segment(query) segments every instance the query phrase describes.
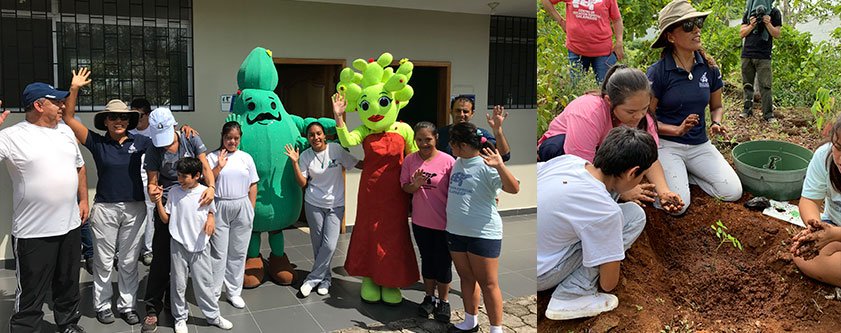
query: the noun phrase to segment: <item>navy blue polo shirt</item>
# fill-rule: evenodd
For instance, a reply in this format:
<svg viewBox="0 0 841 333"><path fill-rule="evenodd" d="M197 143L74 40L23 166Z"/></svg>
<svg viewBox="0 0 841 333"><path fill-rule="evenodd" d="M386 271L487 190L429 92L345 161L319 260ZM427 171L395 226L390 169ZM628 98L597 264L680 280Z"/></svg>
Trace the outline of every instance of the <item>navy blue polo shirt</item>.
<svg viewBox="0 0 841 333"><path fill-rule="evenodd" d="M708 141L705 120L705 113L710 101L711 93L717 91L723 87L723 83L719 69L708 65L698 51L695 51L695 63L692 68L693 79L689 81L687 71L676 66L674 58L670 56L663 58L648 68L647 74L654 95L658 100L656 111L656 119L663 123L671 125L679 125L691 114L698 114L701 122L681 137L661 135L661 139L679 143L695 145L704 143Z"/></svg>
<svg viewBox="0 0 841 333"><path fill-rule="evenodd" d="M84 146L90 151L94 159L97 170L98 181L96 188L95 202L109 203L143 201L145 200L144 193L145 189L141 177L140 170L142 166L141 157L152 144L151 139L145 136L127 133L127 137L122 144L114 140L108 135L104 136L89 130Z"/></svg>
<svg viewBox="0 0 841 333"><path fill-rule="evenodd" d="M449 144L449 132L453 125L448 125L438 129L437 150L442 151L452 156L452 150ZM496 140L492 133L482 128L476 127L482 136L496 148ZM508 161L510 158L510 152L502 155L503 161Z"/></svg>

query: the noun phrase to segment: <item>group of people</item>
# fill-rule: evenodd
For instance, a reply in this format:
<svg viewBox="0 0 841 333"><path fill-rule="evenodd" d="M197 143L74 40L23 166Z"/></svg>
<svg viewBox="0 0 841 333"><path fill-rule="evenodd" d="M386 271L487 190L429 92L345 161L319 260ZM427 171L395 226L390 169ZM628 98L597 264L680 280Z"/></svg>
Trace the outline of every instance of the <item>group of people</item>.
<svg viewBox="0 0 841 333"><path fill-rule="evenodd" d="M617 296L608 293L618 285L620 268L625 252L643 231L647 217L641 207L648 203L673 215L683 215L689 206L689 184L696 184L706 193L723 201L734 201L742 198L742 186L734 170L710 142L707 131L712 135L726 134L722 123L721 72L701 47L700 33L709 12L698 12L686 0L674 0L659 11L659 30L652 48L663 48L661 59L649 67L647 73L620 64L612 66L604 75L600 91L587 93L571 102L538 141L538 163L537 266L537 287L539 291L555 288L545 313L548 319L563 320L593 316L614 309L618 304ZM841 197L841 122L840 117L833 126L828 142L817 149L809 165L799 204L801 218L808 227L793 237L791 249L795 264L806 276L841 287L841 275L836 268L841 262L841 230L838 203ZM767 121L774 122L770 102L770 40L779 36L779 11L768 6L757 9L763 1L750 1L743 22L743 76L745 80L745 118L751 114L754 75L760 75L764 116ZM809 242L820 252L815 258L804 257ZM755 52L758 46L767 47L767 52ZM707 127L705 113L708 106L710 123ZM644 177L649 184L641 184Z"/></svg>
<svg viewBox="0 0 841 333"><path fill-rule="evenodd" d="M110 100L94 117L95 132L74 116L79 91L91 82L89 69L83 68L73 72L69 91L61 91L41 82L28 85L23 94L27 119L0 132L0 160L5 161L12 179L15 208L12 231L19 286L10 326L12 332L39 331L48 284L52 287L55 319L60 333L85 332L78 324L80 318L79 279L82 223L88 222L92 240L93 305L98 322L111 325L117 315L130 325L142 323L142 332L154 332L166 305L170 306L176 332L187 332L188 308L185 295L188 279L192 278L196 302L209 324L228 330L234 325L220 315L218 303L223 290L232 306L243 309L243 274L251 233L259 177L251 155L238 149L243 132L236 121L222 125L220 148L210 151L195 131L186 126L179 131L173 113L165 107L152 110L146 100L135 100L130 106L119 100ZM511 152L503 133L504 109L498 106L487 119L492 131L473 126L474 100L460 95L450 103L453 124L440 129L426 121L414 125L414 149L404 157L399 176L402 191L412 196L411 228L421 256L421 269L426 295L418 310L421 316L450 323L449 293L453 262L460 277L467 319L450 327L453 331L476 332L479 301L484 296L492 332L501 332L502 300L497 278L498 260L501 250L502 222L496 206L499 192L518 193L520 184L504 164ZM316 121L306 126L307 149L301 151L291 144L278 153L289 156L298 186L304 187L304 211L309 227L315 261L310 272L303 280L299 291L304 298L314 291L321 295L328 295L331 284L331 260L336 248L345 206L343 172L364 164L339 144L328 140L324 126ZM89 150L97 167L96 195L87 218L87 191L84 164L78 144ZM139 282L138 263L150 264L144 296L145 315L142 319L135 307ZM337 122L344 117L344 96L336 94L333 104ZM118 302L113 306L112 273L116 266ZM382 288L382 300L387 301L387 288ZM7 111L0 116L0 124L8 115Z"/></svg>

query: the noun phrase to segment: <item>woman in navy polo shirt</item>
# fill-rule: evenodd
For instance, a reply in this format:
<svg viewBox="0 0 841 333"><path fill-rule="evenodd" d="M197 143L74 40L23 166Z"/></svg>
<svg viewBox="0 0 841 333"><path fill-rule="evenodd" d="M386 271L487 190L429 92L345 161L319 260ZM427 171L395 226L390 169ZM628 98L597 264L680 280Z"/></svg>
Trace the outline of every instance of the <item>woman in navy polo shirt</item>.
<svg viewBox="0 0 841 333"><path fill-rule="evenodd" d="M723 112L721 90L723 83L719 69L703 50L700 39L704 19L711 12L697 12L687 0L674 0L659 12L659 29L658 38L651 48L663 48L661 59L648 68L647 76L652 83L653 98L650 107L657 116L660 138L659 157L670 189L676 192L686 203L683 208L673 214L683 214L690 204L689 182L697 184L707 193L724 201L736 201L743 195L739 178L721 154L710 142L706 132L705 109L709 105L711 122L709 129L711 135L723 135L727 132L721 123Z"/></svg>
<svg viewBox="0 0 841 333"><path fill-rule="evenodd" d="M76 137L91 153L97 167L98 180L95 201L92 207L90 219L94 240L93 304L98 322L105 324L113 324L111 274L116 258L119 274L118 280L119 294L117 309L121 317L131 326L140 322L135 307L135 298L139 282L137 266L143 226L146 214L144 188L140 172L142 154L153 144L150 138L129 133L138 123L139 113L130 110L124 102L117 100L110 100L104 109L93 118L96 129L107 131L105 136L90 130L83 124L74 118L76 98L79 89L91 82L88 78L91 73L83 67L72 79L70 96L67 100L63 120L73 131Z"/></svg>

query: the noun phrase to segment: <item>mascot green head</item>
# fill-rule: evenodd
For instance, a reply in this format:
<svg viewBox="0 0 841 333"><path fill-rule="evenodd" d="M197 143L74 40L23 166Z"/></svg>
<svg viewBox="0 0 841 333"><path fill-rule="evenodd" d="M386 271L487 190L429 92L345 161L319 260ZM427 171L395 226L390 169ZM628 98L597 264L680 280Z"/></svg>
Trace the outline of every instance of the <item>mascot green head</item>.
<svg viewBox="0 0 841 333"><path fill-rule="evenodd" d="M244 117L245 122L249 125L268 125L276 121L280 121L288 115L274 90L278 83L278 75L272 60L271 51L263 48L259 47L253 49L243 62L237 74L237 82L240 90L234 104L233 113Z"/></svg>
<svg viewBox="0 0 841 333"><path fill-rule="evenodd" d="M402 59L396 72L389 66L393 59L391 53L383 53L376 61L372 58L367 61L360 59L353 61L353 67L362 73L356 73L350 68L344 68L340 76L340 81L337 86L337 90L344 95L347 101L347 110L351 112L358 112L363 125L374 132L382 132L388 130L396 120L400 109L405 107L413 95L413 89L407 84L412 74L413 64L406 59Z"/></svg>

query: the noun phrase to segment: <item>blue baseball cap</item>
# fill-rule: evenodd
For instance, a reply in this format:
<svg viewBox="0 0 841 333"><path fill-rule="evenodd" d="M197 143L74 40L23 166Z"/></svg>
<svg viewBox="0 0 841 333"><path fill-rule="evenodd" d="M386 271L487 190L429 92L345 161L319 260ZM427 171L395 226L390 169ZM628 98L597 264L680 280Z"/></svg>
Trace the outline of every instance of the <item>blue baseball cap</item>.
<svg viewBox="0 0 841 333"><path fill-rule="evenodd" d="M27 85L22 94L23 100L23 106L27 106L31 105L40 98L47 98L57 100L62 100L66 99L70 92L55 89L54 87L45 83L35 82Z"/></svg>

